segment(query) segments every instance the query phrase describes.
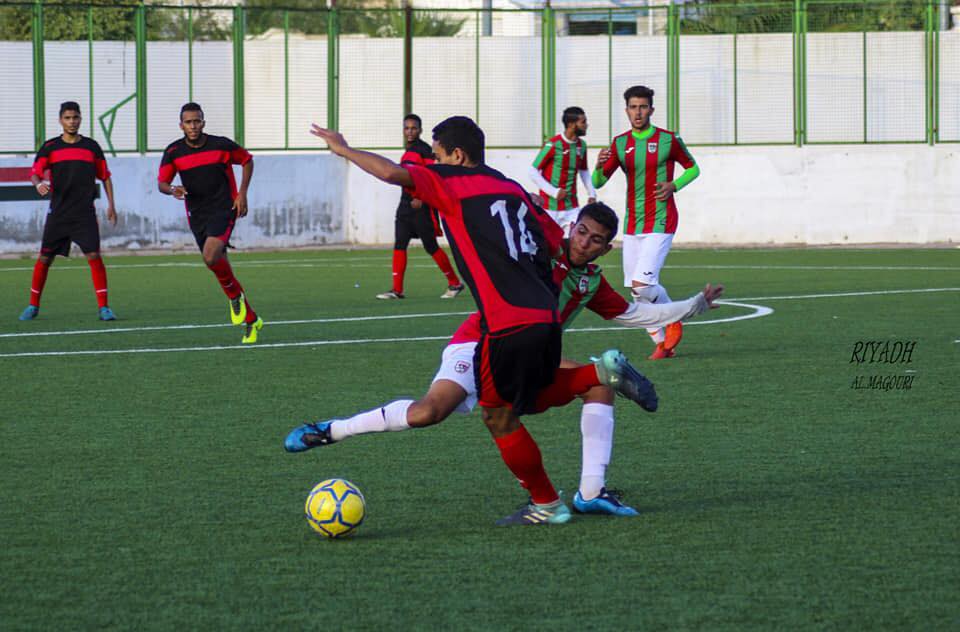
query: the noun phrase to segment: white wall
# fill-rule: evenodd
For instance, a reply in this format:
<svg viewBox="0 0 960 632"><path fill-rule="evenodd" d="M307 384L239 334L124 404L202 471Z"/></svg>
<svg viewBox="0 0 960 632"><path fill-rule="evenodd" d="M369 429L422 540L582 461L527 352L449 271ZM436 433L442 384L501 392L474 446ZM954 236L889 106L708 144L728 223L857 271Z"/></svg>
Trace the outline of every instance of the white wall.
<svg viewBox="0 0 960 632"><path fill-rule="evenodd" d="M680 218L676 244L771 244L960 243L960 146L912 145L692 148L702 170L701 177L677 195ZM342 243L388 246L393 242L393 218L400 192L326 153L308 154L256 154L256 170L250 192L250 216L237 224L234 242L240 248L277 248ZM157 156L111 158L121 224L114 229L101 220L104 248L194 248L181 203L156 192ZM33 252L39 246L45 211L43 202L19 203L0 203L0 253ZM532 190L525 172L536 150L493 150L488 153L489 163ZM600 198L622 214L625 195L625 178L617 173L600 192ZM30 157L0 159L0 167L28 166ZM386 155L398 160L398 151Z"/></svg>
<svg viewBox="0 0 960 632"><path fill-rule="evenodd" d="M319 245L345 242L342 208L346 167L343 162L324 155L263 154L255 156L255 170L248 198L250 209L248 216L237 223L231 241L239 248L261 247L272 248ZM102 243L105 249L161 248L165 249L196 248L194 238L188 227L183 203L161 194L157 190L158 155L108 158L116 195L116 207L121 220L112 228L104 219L105 199L102 195L96 204L100 220ZM39 247L47 206L45 201L31 202L0 202L0 253L35 252ZM0 168L29 166L32 156L0 158ZM239 168L234 169L239 183Z"/></svg>
<svg viewBox="0 0 960 632"><path fill-rule="evenodd" d="M922 244L936 242L960 242L960 146L892 145L866 146L844 146L692 148L703 175L676 196L680 215L676 244L847 244L886 243ZM380 183L351 167L348 180L348 239L355 243L391 244L393 214L399 194L396 189ZM534 188L525 175L536 150L496 150L488 152L488 162L530 189ZM617 173L600 192L600 198L622 214L625 200L625 178ZM591 164L597 152L590 151Z"/></svg>

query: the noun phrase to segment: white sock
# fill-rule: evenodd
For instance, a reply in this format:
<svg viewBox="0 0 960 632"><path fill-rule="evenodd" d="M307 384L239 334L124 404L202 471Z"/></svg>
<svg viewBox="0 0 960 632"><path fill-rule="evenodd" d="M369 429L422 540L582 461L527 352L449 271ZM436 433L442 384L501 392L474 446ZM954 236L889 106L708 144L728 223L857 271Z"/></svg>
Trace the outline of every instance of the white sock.
<svg viewBox="0 0 960 632"><path fill-rule="evenodd" d="M335 420L330 427L331 438L335 441L340 441L346 438L362 434L381 432L406 430L410 427L406 419L407 409L413 404L413 400L397 400L382 407L361 413L349 418Z"/></svg>
<svg viewBox="0 0 960 632"><path fill-rule="evenodd" d="M611 457L614 425L613 406L600 403L585 403L582 408L581 419L582 447L582 470L579 492L585 500L594 499L605 485L605 473Z"/></svg>

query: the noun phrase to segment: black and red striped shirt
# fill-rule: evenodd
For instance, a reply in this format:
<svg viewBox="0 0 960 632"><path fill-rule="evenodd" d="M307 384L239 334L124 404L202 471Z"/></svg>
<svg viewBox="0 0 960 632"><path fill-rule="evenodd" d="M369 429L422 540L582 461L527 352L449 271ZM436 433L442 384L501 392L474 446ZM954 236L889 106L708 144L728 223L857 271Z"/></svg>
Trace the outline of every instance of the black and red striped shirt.
<svg viewBox="0 0 960 632"><path fill-rule="evenodd" d="M50 212L60 218L75 217L94 212L94 200L97 194L96 177L105 182L110 176L104 154L98 143L92 139L81 135L75 143L67 143L60 135L45 142L37 153L31 172L42 179L46 171L50 172L51 201Z"/></svg>
<svg viewBox="0 0 960 632"><path fill-rule="evenodd" d="M400 160L401 165L413 164L423 166L435 163L432 147L422 140L418 139L408 146L405 151ZM407 203L411 202L413 198L408 191L404 189L401 196L401 201Z"/></svg>
<svg viewBox="0 0 960 632"><path fill-rule="evenodd" d="M252 154L229 138L206 134L204 145L192 148L183 137L167 146L163 154L158 177L159 182L171 183L175 175L179 173L181 182L187 193L185 200L188 215L207 215L231 209L238 192L232 164L244 165L252 159Z"/></svg>
<svg viewBox="0 0 960 632"><path fill-rule="evenodd" d="M412 195L438 210L459 270L472 291L487 331L494 332L521 325L558 322L556 293L551 280L550 262L551 246L545 236L539 215L546 215L532 201L520 185L488 166L466 167L436 164L424 166L406 164L413 181Z"/></svg>

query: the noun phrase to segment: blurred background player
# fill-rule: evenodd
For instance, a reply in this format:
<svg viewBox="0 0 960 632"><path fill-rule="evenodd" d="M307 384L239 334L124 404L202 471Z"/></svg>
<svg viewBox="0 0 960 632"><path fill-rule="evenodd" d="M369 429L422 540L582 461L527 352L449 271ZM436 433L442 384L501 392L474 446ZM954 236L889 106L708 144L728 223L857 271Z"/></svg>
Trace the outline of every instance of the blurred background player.
<svg viewBox="0 0 960 632"><path fill-rule="evenodd" d="M573 106L565 109L562 116L564 131L548 140L538 154L529 170L529 177L539 189L546 210L567 235L577 219L580 204L577 193L577 174L582 179L588 195L588 203L596 202L596 194L588 168L586 143L583 139L587 132L588 124L584 110L579 107Z"/></svg>
<svg viewBox="0 0 960 632"><path fill-rule="evenodd" d="M626 220L623 241L624 287L630 287L635 301L669 302L670 298L658 279L677 227L678 217L674 194L699 176L700 169L678 135L651 125L654 91L646 86L632 86L625 91L626 113L632 129L616 137L608 148L600 152L592 178L596 188L602 187L617 168L622 169L627 179ZM650 359L671 358L682 336L682 323L675 323L667 328L648 330L656 347ZM674 169L678 162L685 171L674 180Z"/></svg>
<svg viewBox="0 0 960 632"><path fill-rule="evenodd" d="M185 136L173 142L164 151L158 177L159 191L185 201L188 221L206 265L214 273L229 301L231 322L246 327L241 343L255 343L263 323L251 306L241 285L234 275L226 251L236 219L247 215L247 192L253 172L253 159L249 152L228 138L204 134L204 113L198 104L191 102L181 107L180 124ZM235 163L242 166L242 180L238 191L232 167ZM179 172L181 185L170 184Z"/></svg>
<svg viewBox="0 0 960 632"><path fill-rule="evenodd" d="M31 181L41 196L52 193L42 238L40 254L34 266L29 303L18 319L22 321L33 320L38 315L41 297L49 269L57 255L69 256L71 243L77 243L89 263L99 310L99 320L113 321L117 318L108 304L107 275L100 253L100 237L94 204L97 177L103 182L107 200L107 218L114 226L117 220L112 182L102 149L96 141L78 134L82 118L77 102L68 101L60 104L59 121L63 130L62 134L45 142L37 153L31 172ZM49 182L42 180L47 170L51 173Z"/></svg>
<svg viewBox="0 0 960 632"><path fill-rule="evenodd" d="M395 241L392 263L392 290L376 295L378 299L404 299L404 280L407 263L407 249L412 238L419 238L425 250L434 260L445 276L448 284L447 290L440 297L444 299L455 298L464 288L445 253L437 244L437 236L443 235L435 211L403 189L396 212L395 223ZM403 130L406 146L406 150L401 159L401 164L429 165L434 162L433 151L430 145L421 140L422 124L420 117L415 114L408 114L403 121Z"/></svg>

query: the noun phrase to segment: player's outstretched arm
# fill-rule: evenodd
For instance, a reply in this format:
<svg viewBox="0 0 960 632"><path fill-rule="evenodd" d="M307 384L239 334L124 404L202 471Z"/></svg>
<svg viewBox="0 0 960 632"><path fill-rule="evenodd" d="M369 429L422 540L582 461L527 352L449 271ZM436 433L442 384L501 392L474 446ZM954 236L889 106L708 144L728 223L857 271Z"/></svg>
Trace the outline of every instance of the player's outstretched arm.
<svg viewBox="0 0 960 632"><path fill-rule="evenodd" d="M661 304L637 302L630 303L628 309L622 314L614 318L618 323L628 327L659 328L675 322L688 320L718 306L713 303L721 296L724 289L722 285L713 286L707 283L703 291L685 300Z"/></svg>
<svg viewBox="0 0 960 632"><path fill-rule="evenodd" d="M373 176L385 182L405 187L414 187L414 180L407 170L398 164L380 155L351 148L341 134L332 130L325 129L313 124L310 131L311 134L320 138L326 142L331 152L346 159Z"/></svg>

